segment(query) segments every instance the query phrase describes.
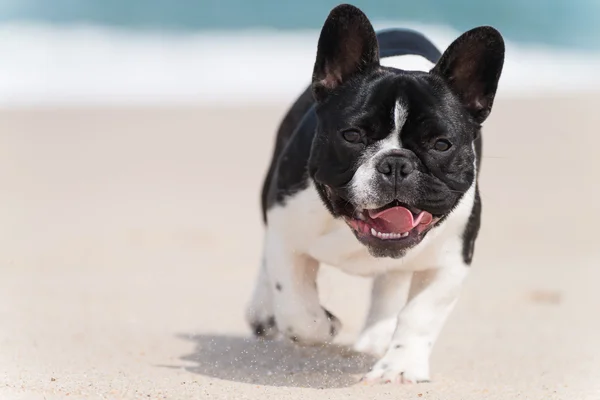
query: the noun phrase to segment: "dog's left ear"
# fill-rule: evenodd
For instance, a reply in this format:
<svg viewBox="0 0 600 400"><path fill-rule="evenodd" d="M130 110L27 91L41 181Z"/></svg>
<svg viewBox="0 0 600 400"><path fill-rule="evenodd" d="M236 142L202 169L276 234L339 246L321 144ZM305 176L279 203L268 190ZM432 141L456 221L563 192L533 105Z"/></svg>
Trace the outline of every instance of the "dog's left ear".
<svg viewBox="0 0 600 400"><path fill-rule="evenodd" d="M463 34L450 45L431 72L442 77L459 97L464 105L478 123L482 123L490 114L502 69L504 61L505 48L503 39L500 33L492 27L485 26L472 29Z"/></svg>
<svg viewBox="0 0 600 400"><path fill-rule="evenodd" d="M379 64L379 48L377 38L374 30L366 15L358 8L347 4L343 4L334 8L330 13L323 27L319 38L317 54L313 72L312 83L313 94L317 102L325 99L330 92L356 74Z"/></svg>

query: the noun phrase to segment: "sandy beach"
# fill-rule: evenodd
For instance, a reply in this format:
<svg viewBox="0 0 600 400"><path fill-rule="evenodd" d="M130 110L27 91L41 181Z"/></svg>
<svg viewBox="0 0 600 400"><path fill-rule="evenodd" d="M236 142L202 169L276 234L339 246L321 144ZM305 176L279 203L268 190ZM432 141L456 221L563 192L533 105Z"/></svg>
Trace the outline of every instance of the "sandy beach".
<svg viewBox="0 0 600 400"><path fill-rule="evenodd" d="M465 399L600 400L600 246L596 243L600 221L600 132L600 93L567 97L499 98L484 130L484 159L481 179L484 217L471 274L458 305L433 352L431 384L363 387L355 384L374 360L351 352L345 347L358 335L368 303L369 280L344 275L327 266L320 277L322 302L345 324L335 347L299 349L285 342L261 343L250 338L243 316L258 268L263 230L259 209L259 188L271 153L274 131L287 107L250 106L235 108L184 107L33 109L3 110L0 117L0 400L110 399Z"/></svg>

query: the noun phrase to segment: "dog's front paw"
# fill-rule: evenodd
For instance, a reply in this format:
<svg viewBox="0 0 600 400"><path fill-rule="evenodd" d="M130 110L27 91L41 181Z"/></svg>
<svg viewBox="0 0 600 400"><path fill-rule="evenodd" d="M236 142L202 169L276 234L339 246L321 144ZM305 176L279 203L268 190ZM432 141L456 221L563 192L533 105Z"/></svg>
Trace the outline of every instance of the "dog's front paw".
<svg viewBox="0 0 600 400"><path fill-rule="evenodd" d="M257 319L249 320L249 324L252 330L253 335L258 338L265 339L272 339L276 337L279 333L274 316L269 316L263 319Z"/></svg>
<svg viewBox="0 0 600 400"><path fill-rule="evenodd" d="M429 373L429 354L426 349L412 348L405 348L401 345L392 345L384 358L377 362L371 371L362 378L361 382L369 384L394 383L403 383L401 384L427 382L430 380Z"/></svg>
<svg viewBox="0 0 600 400"><path fill-rule="evenodd" d="M277 321L280 331L287 337L294 342L301 345L317 345L331 342L341 329L341 321L326 309L322 309L320 312L312 314L298 315L292 318L279 317Z"/></svg>
<svg viewBox="0 0 600 400"><path fill-rule="evenodd" d="M251 304L246 308L246 320L251 329L254 336L263 339L272 339L276 337L279 332L273 311L269 307L265 307L263 303L258 306Z"/></svg>

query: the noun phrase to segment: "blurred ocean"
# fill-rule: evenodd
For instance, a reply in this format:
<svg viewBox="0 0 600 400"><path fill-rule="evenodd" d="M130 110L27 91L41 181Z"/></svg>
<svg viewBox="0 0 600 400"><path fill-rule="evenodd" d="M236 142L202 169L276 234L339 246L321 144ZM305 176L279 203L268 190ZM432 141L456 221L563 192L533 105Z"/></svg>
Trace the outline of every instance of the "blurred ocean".
<svg viewBox="0 0 600 400"><path fill-rule="evenodd" d="M0 0L0 105L154 103L192 102L210 103L290 101L308 83L314 59L318 32L330 9L339 2L328 0L306 0L299 2L271 0ZM442 50L463 31L478 25L489 24L499 29L507 40L507 58L499 95L524 95L600 89L600 30L596 27L600 12L600 0L511 0L493 1L471 0L357 0L352 3L362 8L378 28L397 27L415 28L428 35Z"/></svg>

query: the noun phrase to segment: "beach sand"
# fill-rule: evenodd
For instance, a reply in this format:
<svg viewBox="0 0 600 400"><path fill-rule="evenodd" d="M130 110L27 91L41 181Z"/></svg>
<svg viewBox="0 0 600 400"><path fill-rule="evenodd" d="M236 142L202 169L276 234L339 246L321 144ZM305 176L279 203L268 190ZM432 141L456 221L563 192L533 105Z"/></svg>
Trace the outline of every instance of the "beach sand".
<svg viewBox="0 0 600 400"><path fill-rule="evenodd" d="M257 273L263 229L259 209L259 189L271 152L275 129L287 107L208 108L204 107L39 109L5 110L0 113L0 388L1 400L24 399L364 399L600 399L600 246L596 243L600 221L600 131L600 95L580 95L571 97L499 99L484 129L484 156L481 183L484 208L483 226L470 276L459 303L433 351L431 384L359 386L355 383L374 361L343 348L359 333L368 302L369 281L324 267L320 282L323 303L344 322L337 347L298 349L284 342L262 343L251 339L242 315Z"/></svg>

